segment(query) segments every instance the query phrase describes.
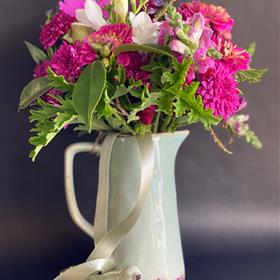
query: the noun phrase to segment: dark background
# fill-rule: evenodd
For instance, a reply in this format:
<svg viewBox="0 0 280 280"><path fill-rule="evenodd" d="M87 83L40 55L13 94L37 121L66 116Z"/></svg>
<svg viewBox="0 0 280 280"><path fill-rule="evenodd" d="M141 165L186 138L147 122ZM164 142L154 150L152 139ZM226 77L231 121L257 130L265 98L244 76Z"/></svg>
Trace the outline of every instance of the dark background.
<svg viewBox="0 0 280 280"><path fill-rule="evenodd" d="M243 86L249 105L246 111L251 113L251 124L263 142L264 148L260 151L256 151L241 140L236 140L233 146L234 156L228 156L219 151L209 135L199 126L192 126L191 135L182 147L177 160L176 170L180 218L188 280L279 280L279 141L279 0L215 0L214 3L225 6L236 21L234 31L235 41L245 48L251 41L256 41L258 46L254 61L253 67L269 67L269 73L261 84ZM23 44L23 39L37 43L40 25L44 20L44 11L55 6L56 0L0 0L0 66L1 92L0 199L0 279L45 280L54 278L62 268L84 261L92 248L92 241L74 225L69 216L65 202L63 176L63 156L65 148L73 142L91 140L91 136L80 139L69 130L64 132L42 153L34 165L27 157L30 147L27 142L29 129L28 112L17 113L17 103L21 89L32 77L33 63ZM79 198L82 210L90 219L93 215L95 186L97 181L98 159L92 156L80 156L77 161L77 185L79 189Z"/></svg>

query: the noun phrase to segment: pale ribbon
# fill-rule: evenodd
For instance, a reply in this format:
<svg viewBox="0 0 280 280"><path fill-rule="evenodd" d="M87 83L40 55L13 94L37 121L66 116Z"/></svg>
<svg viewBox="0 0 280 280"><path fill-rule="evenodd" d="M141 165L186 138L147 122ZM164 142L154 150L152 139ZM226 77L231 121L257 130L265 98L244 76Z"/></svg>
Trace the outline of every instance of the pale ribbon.
<svg viewBox="0 0 280 280"><path fill-rule="evenodd" d="M108 279L130 279L126 277L122 277L121 274L124 270L120 272L113 271L115 265L112 256L115 250L123 239L131 230L137 222L143 208L148 190L151 185L154 167L154 153L152 135L140 136L136 137L139 149L141 168L140 166L141 174L139 193L134 206L126 218L121 222L113 227L111 230L107 231L108 204L109 194L109 171L111 154L113 145L119 134L110 134L105 139L102 145L99 168L99 178L95 218L95 223L93 229L93 235L96 245L86 262L70 268L60 274L55 280L85 280L90 277L91 280ZM138 267L131 267L132 272L139 272ZM71 177L69 182L73 184L73 178Z"/></svg>

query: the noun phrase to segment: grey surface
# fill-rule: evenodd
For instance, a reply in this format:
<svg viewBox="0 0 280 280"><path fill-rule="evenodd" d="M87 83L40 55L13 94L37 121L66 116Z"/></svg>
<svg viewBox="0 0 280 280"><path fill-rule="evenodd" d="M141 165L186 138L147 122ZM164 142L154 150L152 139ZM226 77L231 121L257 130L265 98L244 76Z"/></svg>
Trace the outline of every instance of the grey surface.
<svg viewBox="0 0 280 280"><path fill-rule="evenodd" d="M219 151L205 130L197 126L191 127L191 135L183 145L177 160L176 170L181 227L189 280L279 280L279 97L279 0L234 0L213 1L226 7L237 22L234 29L235 41L245 48L251 41L256 41L258 46L255 58L254 67L269 67L269 73L261 84L242 86L249 104L247 110L251 115L251 124L263 142L264 148L260 151L255 151L241 140L233 144L234 156L228 156ZM47 151L42 152L37 162L33 164L27 157L29 146L27 142L29 125L27 112L19 114L15 111L20 90L32 77L33 64L23 45L24 39L36 42L39 31L39 25L43 22L44 10L56 5L54 0L30 0L24 1L12 0L0 1L0 30L1 40L0 47L1 111L0 207L0 279L6 280L15 279L38 280L51 279L64 267L83 261L91 250L92 242L74 226L69 217L64 200L63 179L63 152L67 145L80 140L91 140L90 136L79 140L71 131L66 131L51 144ZM89 218L93 216L95 185L97 181L98 160L90 155L77 159L77 180L82 209Z"/></svg>

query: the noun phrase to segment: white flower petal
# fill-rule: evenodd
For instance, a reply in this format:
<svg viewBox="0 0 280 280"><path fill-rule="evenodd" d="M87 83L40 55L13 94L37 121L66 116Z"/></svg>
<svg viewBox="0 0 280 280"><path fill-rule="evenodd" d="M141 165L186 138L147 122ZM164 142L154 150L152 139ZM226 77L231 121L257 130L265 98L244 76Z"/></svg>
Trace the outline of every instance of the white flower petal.
<svg viewBox="0 0 280 280"><path fill-rule="evenodd" d="M85 10L83 9L80 9L76 10L76 19L81 23L91 27L92 23L91 22L86 15Z"/></svg>
<svg viewBox="0 0 280 280"><path fill-rule="evenodd" d="M149 15L145 12L141 12L136 16L132 13L131 12L129 16L131 22L133 35L132 37L133 41L137 44L154 44L158 42L158 38L159 34L158 30L159 26L157 22L153 23Z"/></svg>
<svg viewBox="0 0 280 280"><path fill-rule="evenodd" d="M87 17L91 23L91 25L93 28L93 29L97 30L102 26L107 24L106 20L103 17L103 15L101 7L93 0L86 0L85 5L85 13Z"/></svg>

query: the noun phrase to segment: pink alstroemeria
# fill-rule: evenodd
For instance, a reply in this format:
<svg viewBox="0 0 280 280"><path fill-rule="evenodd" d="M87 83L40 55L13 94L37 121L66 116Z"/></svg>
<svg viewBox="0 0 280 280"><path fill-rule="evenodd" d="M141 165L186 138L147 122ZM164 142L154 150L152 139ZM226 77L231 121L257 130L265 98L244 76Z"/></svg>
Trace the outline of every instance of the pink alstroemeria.
<svg viewBox="0 0 280 280"><path fill-rule="evenodd" d="M196 50L194 54L194 60L197 66L198 70L199 73L204 74L207 72L209 68L213 67L214 63L213 59L207 56L207 49L203 48L200 48Z"/></svg>

